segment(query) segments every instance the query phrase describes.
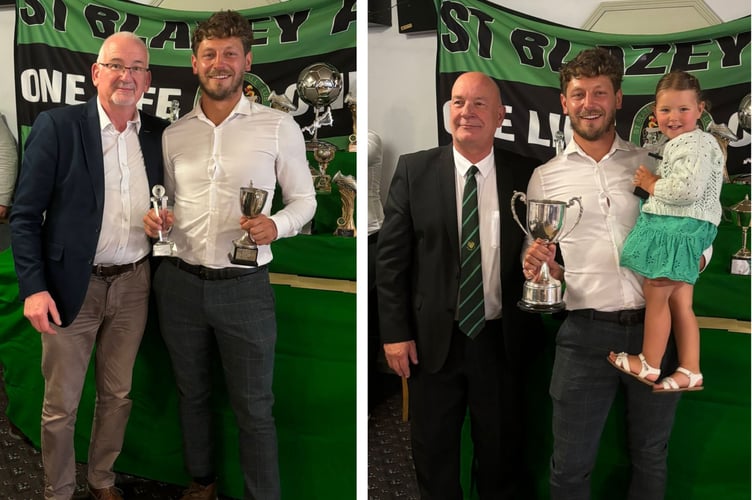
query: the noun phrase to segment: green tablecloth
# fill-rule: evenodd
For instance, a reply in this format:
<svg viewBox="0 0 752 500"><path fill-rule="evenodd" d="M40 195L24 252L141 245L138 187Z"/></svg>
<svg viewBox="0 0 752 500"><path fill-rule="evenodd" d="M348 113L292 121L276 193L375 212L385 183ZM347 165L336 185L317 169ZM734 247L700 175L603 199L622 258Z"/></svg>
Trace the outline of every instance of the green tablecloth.
<svg viewBox="0 0 752 500"><path fill-rule="evenodd" d="M276 397L274 411L278 432L282 499L319 499L355 499L356 425L356 294L274 285L278 323L274 391ZM184 471L177 406L177 394L168 355L158 330L156 315L153 307L134 369L132 396L134 403L122 454L116 463L116 470L176 484L187 484L190 479ZM7 416L38 446L40 441L40 419L44 383L40 369L41 339L23 316L23 305L18 299L18 287L10 249L0 255L0 362L3 366L8 400ZM355 280L355 239L332 236L341 212L339 195L335 184L331 194L317 195L318 206L311 235L301 235L273 243L274 260L270 267L271 272L335 279ZM214 400L221 493L240 499L242 493L236 424L227 399L221 373L217 366ZM79 409L75 440L77 460L86 461L94 398L93 373L90 369ZM332 175L339 170L346 175L355 173L355 153L338 152L328 171Z"/></svg>

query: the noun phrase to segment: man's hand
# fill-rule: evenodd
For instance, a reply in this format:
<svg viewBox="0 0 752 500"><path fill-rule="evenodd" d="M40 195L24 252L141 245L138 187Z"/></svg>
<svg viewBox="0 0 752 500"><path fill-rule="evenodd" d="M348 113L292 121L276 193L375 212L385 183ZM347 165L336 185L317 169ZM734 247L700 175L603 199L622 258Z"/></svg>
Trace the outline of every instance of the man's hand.
<svg viewBox="0 0 752 500"><path fill-rule="evenodd" d="M56 331L50 326L48 314L55 324L61 326L60 316L55 303L48 291L42 291L31 295L26 298L24 302L24 315L38 332L49 334L56 334Z"/></svg>
<svg viewBox="0 0 752 500"><path fill-rule="evenodd" d="M418 365L418 361L416 345L414 340L409 341L393 343L385 343L384 346L385 357L390 368L399 376L409 378L410 374L410 363Z"/></svg>
<svg viewBox="0 0 752 500"><path fill-rule="evenodd" d="M241 215L240 222L241 228L249 233L250 237L259 245L267 245L276 240L278 234L276 225L272 219L262 214L249 218Z"/></svg>
<svg viewBox="0 0 752 500"><path fill-rule="evenodd" d="M160 230L164 234L171 229L174 223L174 215L172 211L166 210L162 210L159 217L154 210L149 210L143 218L144 229L146 234L151 238L158 238Z"/></svg>
<svg viewBox="0 0 752 500"><path fill-rule="evenodd" d="M550 243L548 244L537 238L528 248L523 259L523 273L526 279L531 280L538 280L541 267L544 262L548 263L550 274L555 278L559 280L563 279L563 272L560 265L555 261L556 251L556 244Z"/></svg>
<svg viewBox="0 0 752 500"><path fill-rule="evenodd" d="M9 213L8 206L0 205L0 219L7 219L9 215Z"/></svg>

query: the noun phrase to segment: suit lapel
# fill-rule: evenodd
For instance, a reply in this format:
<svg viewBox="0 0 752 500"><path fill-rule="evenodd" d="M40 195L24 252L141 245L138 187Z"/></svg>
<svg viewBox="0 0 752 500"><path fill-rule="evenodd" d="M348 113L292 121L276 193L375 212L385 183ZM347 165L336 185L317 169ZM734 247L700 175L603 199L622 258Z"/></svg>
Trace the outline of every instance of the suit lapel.
<svg viewBox="0 0 752 500"><path fill-rule="evenodd" d="M95 195L97 206L99 209L103 209L104 203L104 171L101 133L96 98L95 97L87 102L79 124L82 143L81 147L84 152L85 159L84 163L90 177Z"/></svg>
<svg viewBox="0 0 752 500"><path fill-rule="evenodd" d="M160 182L157 171L159 168L161 158L160 157L161 153L157 142L155 138L158 137L151 128L149 121L145 118L144 114L139 111L141 120L141 126L138 137L146 169L149 186L152 186Z"/></svg>
<svg viewBox="0 0 752 500"><path fill-rule="evenodd" d="M459 259L459 241L457 219L457 210L455 176L455 168L453 156L453 151L451 147L446 147L442 151L438 159L438 169L439 191L438 201L440 205L438 208L440 211L445 224L451 248L457 249L457 259Z"/></svg>

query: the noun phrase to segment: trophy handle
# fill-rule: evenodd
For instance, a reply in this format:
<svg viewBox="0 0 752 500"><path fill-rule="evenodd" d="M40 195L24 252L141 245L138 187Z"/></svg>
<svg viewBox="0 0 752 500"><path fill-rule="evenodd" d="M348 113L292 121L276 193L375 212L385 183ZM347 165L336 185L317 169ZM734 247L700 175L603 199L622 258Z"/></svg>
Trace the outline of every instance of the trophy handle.
<svg viewBox="0 0 752 500"><path fill-rule="evenodd" d="M557 242L563 239L570 234L580 221L583 213L583 208L581 202L581 197L577 196L570 199L566 205L566 209L570 207L576 202L578 204L579 208L577 219L567 232L559 235L556 239L556 243Z"/></svg>
<svg viewBox="0 0 752 500"><path fill-rule="evenodd" d="M524 192L513 191L513 195L510 201L513 218L525 234L530 238L530 234L528 231L521 223L517 215L516 209L515 202L517 198L521 198L521 201L527 205L526 196Z"/></svg>

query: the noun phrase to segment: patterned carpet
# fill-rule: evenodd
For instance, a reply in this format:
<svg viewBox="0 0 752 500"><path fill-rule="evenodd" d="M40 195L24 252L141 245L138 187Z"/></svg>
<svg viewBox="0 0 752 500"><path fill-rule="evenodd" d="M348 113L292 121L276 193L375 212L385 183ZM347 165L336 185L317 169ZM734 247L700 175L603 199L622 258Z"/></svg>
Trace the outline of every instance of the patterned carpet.
<svg viewBox="0 0 752 500"><path fill-rule="evenodd" d="M8 402L2 381L2 370L0 366L0 500L43 500L43 468L41 454L9 421L5 413ZM181 498L184 487L136 477L119 473L115 485L122 490L125 500L170 500ZM77 487L73 498L76 500L89 498L86 489L86 464L76 464Z"/></svg>
<svg viewBox="0 0 752 500"><path fill-rule="evenodd" d="M419 496L411 454L409 424L402 421L402 407L401 380L395 375L385 375L380 379L381 384L376 397L378 401L372 406L368 424L368 500L418 500Z"/></svg>

